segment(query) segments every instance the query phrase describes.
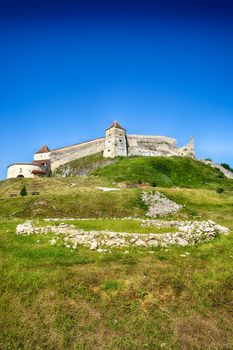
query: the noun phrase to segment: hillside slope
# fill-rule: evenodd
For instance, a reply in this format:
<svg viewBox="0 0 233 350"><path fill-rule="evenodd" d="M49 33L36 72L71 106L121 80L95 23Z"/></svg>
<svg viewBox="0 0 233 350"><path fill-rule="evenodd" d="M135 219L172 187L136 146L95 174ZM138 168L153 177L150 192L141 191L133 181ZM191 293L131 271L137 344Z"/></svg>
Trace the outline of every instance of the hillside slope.
<svg viewBox="0 0 233 350"><path fill-rule="evenodd" d="M82 175L93 175L101 177L103 181L126 182L137 184L144 183L148 183L152 186L170 187L174 186L192 188L203 188L214 189L218 188L233 189L233 181L226 178L222 172L217 168L213 167L209 164L188 158L180 157L133 157L109 159L103 158L102 153L78 159L61 166L54 171L53 176L58 177L76 177Z"/></svg>
<svg viewBox="0 0 233 350"><path fill-rule="evenodd" d="M98 168L101 168L111 164L115 163L116 160L112 159L107 159L103 157L102 152L101 153L97 153L93 155L74 160L58 167L53 173L53 176L58 177L82 176L87 175L91 172Z"/></svg>
<svg viewBox="0 0 233 350"><path fill-rule="evenodd" d="M203 163L189 158L173 157L132 157L130 158L119 158L117 162L100 169L95 170L93 174L100 176L112 181L119 182L127 181L137 183L148 183L153 186L170 187L176 186L180 187L197 188L206 188L215 189L219 187L231 189L233 188L233 181L226 178L222 172L218 169L213 168L209 165Z"/></svg>

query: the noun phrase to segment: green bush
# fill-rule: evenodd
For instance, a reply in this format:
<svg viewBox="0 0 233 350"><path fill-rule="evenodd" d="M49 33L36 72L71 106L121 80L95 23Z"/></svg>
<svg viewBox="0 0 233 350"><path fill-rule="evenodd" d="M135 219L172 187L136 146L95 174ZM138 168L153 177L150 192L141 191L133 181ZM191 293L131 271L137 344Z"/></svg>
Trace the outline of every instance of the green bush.
<svg viewBox="0 0 233 350"><path fill-rule="evenodd" d="M224 189L222 188L216 188L216 192L220 194L222 194L224 191Z"/></svg>
<svg viewBox="0 0 233 350"><path fill-rule="evenodd" d="M225 168L225 169L233 172L233 170L230 166L229 164L225 163L221 163L220 165Z"/></svg>
<svg viewBox="0 0 233 350"><path fill-rule="evenodd" d="M21 190L20 193L21 196L27 196L27 193L26 186L24 185Z"/></svg>

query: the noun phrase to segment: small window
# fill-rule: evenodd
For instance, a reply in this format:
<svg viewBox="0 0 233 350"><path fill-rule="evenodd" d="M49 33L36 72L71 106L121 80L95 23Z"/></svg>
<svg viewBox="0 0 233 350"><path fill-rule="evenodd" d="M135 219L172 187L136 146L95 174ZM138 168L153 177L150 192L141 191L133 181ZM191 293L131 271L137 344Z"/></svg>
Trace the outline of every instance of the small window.
<svg viewBox="0 0 233 350"><path fill-rule="evenodd" d="M121 142L122 142L122 139L118 140Z"/></svg>
<svg viewBox="0 0 233 350"><path fill-rule="evenodd" d="M107 151L110 152L110 149Z"/></svg>

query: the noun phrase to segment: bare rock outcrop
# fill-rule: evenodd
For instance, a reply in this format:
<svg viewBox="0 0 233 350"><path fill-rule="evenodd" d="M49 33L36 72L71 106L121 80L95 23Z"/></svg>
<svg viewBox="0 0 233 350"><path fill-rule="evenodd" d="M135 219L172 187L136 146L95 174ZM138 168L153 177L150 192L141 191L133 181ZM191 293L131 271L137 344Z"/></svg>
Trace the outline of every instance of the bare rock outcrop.
<svg viewBox="0 0 233 350"><path fill-rule="evenodd" d="M142 199L147 206L148 208L147 216L150 217L164 216L174 214L178 212L183 206L172 201L162 194L156 191L157 192L148 192L144 191L143 193L142 191Z"/></svg>

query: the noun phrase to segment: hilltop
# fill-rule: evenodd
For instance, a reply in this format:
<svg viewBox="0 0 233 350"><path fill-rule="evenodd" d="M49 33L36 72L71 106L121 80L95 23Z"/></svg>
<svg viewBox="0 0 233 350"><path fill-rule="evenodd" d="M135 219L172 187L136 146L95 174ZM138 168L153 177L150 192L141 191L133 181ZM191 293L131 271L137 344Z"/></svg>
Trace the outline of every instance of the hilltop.
<svg viewBox="0 0 233 350"><path fill-rule="evenodd" d="M229 189L233 189L233 181L225 177L221 171L212 167L208 164L186 157L126 157L118 157L113 160L104 158L99 152L99 154L78 159L68 163L60 167L54 172L54 176L66 176L91 175L98 176L109 181L120 182L126 182L138 184L143 183L147 183L154 187L173 187L202 188L215 189L219 187Z"/></svg>
<svg viewBox="0 0 233 350"><path fill-rule="evenodd" d="M0 181L0 252L1 256L0 337L0 349L56 349L60 350L89 349L109 350L160 349L182 350L191 349L207 349L214 350L231 349L233 345L232 324L232 301L233 273L232 269L233 243L232 235L233 229L233 181L226 178L220 171L200 162L191 159L174 157L140 157L104 159L100 153L63 165L51 177L27 179L23 178ZM94 251L83 245L79 245L74 249L65 241L66 237L58 232L60 227L68 227L83 231L90 236L92 231L101 231L105 236L105 230L113 231L116 236L120 233L148 235L168 234L166 227L144 226L140 223L146 218L148 208L141 198L144 191L151 193L157 191L183 207L180 211L162 219L168 222L174 220L182 220L192 222L213 221L230 229L229 235L216 235L212 240L193 245L164 247L111 247L102 252ZM33 235L16 235L16 227L25 225L25 219L30 219L35 231ZM48 224L55 227L58 233L42 233ZM28 196L20 197L20 191L25 185ZM169 227L170 235L175 234L175 228ZM38 191L38 195L31 194Z"/></svg>

